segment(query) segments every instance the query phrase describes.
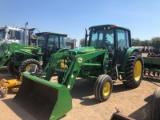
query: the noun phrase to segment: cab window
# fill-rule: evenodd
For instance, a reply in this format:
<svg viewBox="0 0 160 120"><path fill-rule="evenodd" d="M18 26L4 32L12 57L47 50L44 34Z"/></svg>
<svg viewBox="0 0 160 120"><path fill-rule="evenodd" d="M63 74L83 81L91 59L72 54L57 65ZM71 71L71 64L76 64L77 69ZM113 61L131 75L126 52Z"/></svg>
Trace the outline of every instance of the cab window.
<svg viewBox="0 0 160 120"><path fill-rule="evenodd" d="M58 48L59 46L58 40L58 36L56 35L49 35L48 42L48 47L54 47Z"/></svg>
<svg viewBox="0 0 160 120"><path fill-rule="evenodd" d="M119 29L117 31L116 29L117 37L118 45L118 49L122 51L126 48L129 47L129 40L128 31L123 30Z"/></svg>

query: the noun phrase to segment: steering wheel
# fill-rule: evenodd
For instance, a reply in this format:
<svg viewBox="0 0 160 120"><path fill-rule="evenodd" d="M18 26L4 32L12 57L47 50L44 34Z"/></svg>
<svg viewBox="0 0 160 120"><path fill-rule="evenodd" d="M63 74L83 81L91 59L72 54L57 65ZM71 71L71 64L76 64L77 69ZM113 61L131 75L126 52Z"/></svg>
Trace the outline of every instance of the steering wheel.
<svg viewBox="0 0 160 120"><path fill-rule="evenodd" d="M106 39L105 44L106 47L108 47L112 45L109 40Z"/></svg>
<svg viewBox="0 0 160 120"><path fill-rule="evenodd" d="M111 45L110 40L109 42L106 38L105 43L106 44Z"/></svg>

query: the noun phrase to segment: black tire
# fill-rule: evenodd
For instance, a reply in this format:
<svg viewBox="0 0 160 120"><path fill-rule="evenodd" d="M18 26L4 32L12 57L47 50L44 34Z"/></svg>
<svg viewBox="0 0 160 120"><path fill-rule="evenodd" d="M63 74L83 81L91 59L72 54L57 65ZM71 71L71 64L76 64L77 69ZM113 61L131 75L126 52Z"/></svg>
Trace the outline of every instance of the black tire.
<svg viewBox="0 0 160 120"><path fill-rule="evenodd" d="M152 98L150 108L151 112L150 110L151 114L150 112L151 117L150 115L151 119L149 120L160 120L160 113L159 115L160 111L160 87L158 87L154 92L152 96Z"/></svg>
<svg viewBox="0 0 160 120"><path fill-rule="evenodd" d="M16 77L19 76L19 72L20 74L19 70L19 66L15 66L12 62L9 61L7 65L8 72L14 76Z"/></svg>
<svg viewBox="0 0 160 120"><path fill-rule="evenodd" d="M103 74L104 75L100 75L97 79L95 83L94 90L95 98L100 102L102 102L108 100L108 99L110 96L112 92L113 87L113 83L111 77L109 75ZM106 91L103 89L107 89L107 91Z"/></svg>
<svg viewBox="0 0 160 120"><path fill-rule="evenodd" d="M126 72L125 70L126 74L126 81L123 81L123 84L127 87L131 88L135 88L139 86L141 82L141 80L143 76L144 73L143 72L144 66L142 56L140 54L133 52L135 53L132 53L128 59L126 66Z"/></svg>
<svg viewBox="0 0 160 120"><path fill-rule="evenodd" d="M1 98L2 98L6 97L7 93L6 95L6 89L1 89L0 92Z"/></svg>
<svg viewBox="0 0 160 120"><path fill-rule="evenodd" d="M24 61L23 61L19 68L20 73L22 73L26 71L30 71L29 70L32 65L37 65L37 70L43 69L42 68L39 62L40 61L38 61L34 59L28 59Z"/></svg>

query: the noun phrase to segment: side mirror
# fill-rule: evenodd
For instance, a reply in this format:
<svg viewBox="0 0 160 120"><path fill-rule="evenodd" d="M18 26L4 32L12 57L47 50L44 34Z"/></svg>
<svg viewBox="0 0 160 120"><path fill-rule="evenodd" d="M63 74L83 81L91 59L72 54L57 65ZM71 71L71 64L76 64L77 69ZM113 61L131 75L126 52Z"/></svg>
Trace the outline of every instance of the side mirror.
<svg viewBox="0 0 160 120"><path fill-rule="evenodd" d="M87 32L87 29L85 29L85 46L87 46L87 37L89 36Z"/></svg>

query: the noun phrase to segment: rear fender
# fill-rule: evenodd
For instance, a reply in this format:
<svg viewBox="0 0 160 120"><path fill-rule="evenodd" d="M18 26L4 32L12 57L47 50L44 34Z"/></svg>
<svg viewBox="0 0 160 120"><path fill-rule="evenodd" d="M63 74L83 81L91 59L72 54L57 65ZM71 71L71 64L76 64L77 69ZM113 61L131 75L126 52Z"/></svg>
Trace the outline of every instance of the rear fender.
<svg viewBox="0 0 160 120"><path fill-rule="evenodd" d="M127 50L125 54L120 68L120 72L122 76L122 79L125 79L125 70L128 59L129 58L131 54L135 52L135 53L139 53L139 50L135 48L131 48L127 49Z"/></svg>

